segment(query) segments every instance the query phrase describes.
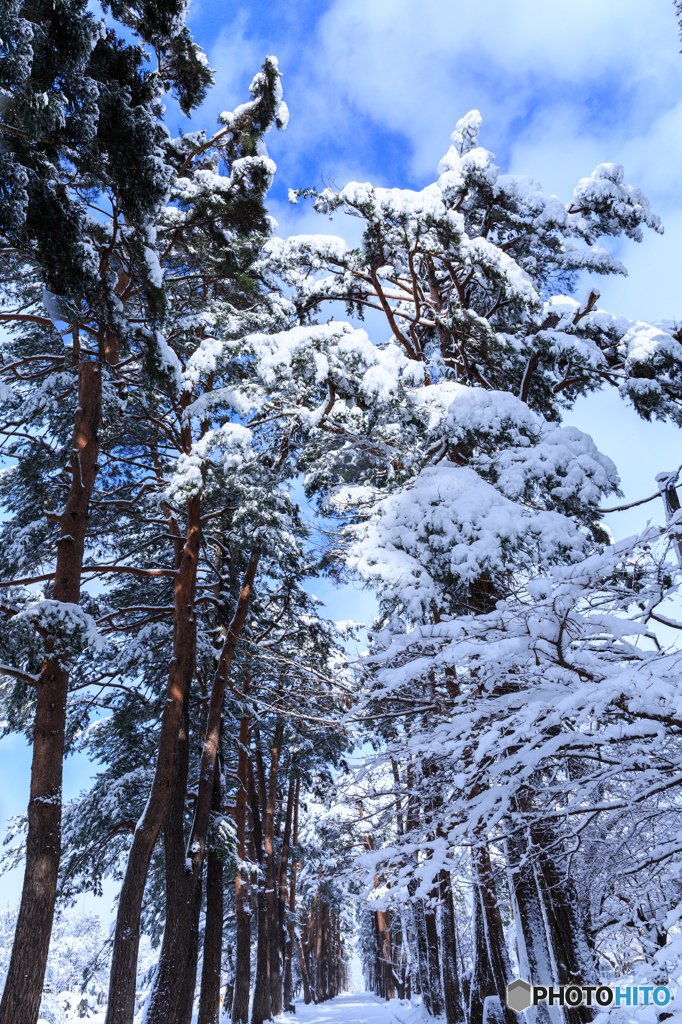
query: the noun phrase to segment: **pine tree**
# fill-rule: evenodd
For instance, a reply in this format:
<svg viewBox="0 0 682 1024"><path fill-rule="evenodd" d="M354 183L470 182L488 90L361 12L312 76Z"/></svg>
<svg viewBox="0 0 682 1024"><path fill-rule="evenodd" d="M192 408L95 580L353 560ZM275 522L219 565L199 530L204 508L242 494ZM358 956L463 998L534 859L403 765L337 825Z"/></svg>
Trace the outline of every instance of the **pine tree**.
<svg viewBox="0 0 682 1024"><path fill-rule="evenodd" d="M362 247L352 250L339 238L304 236L270 242L268 272L286 281L304 321L330 300L344 300L350 311L382 310L391 338L375 350L382 369L354 388L329 368L329 401L307 482L323 508L346 518L349 549L340 556L377 589L383 621L374 643L378 676L368 662L368 693L357 714L368 715L399 765L408 754L409 793L420 793L421 811L409 815L409 842L422 848L411 869L430 899L414 904L417 950L425 1001L438 1013L438 986L426 981L440 973L438 946L429 910L449 884L448 872L439 876L437 850L462 814L482 935L470 1001L473 1022L495 1011L512 1018L503 1001L510 970L499 907L506 885L488 851L490 822L476 817L496 787L496 760L476 753L480 742L487 751L494 735L484 696L486 684L504 700L518 671L499 655L499 681L487 683L474 655L460 664L454 646L434 640L452 630L488 643L500 602L513 604L529 579L598 552L607 538L599 523L599 501L619 486L615 468L579 430L559 426L562 414L577 398L615 382L641 415L678 416L679 343L674 333L610 316L597 308L598 292L593 287L582 304L563 294L575 288L578 272L625 273L623 266L598 243L605 236L623 234L640 241L643 225L662 230L642 193L624 182L622 168L603 164L580 183L566 206L531 180L498 173L490 154L477 145L480 116L474 111L458 122L450 151L440 163L438 181L419 192L354 184L313 195L320 213L341 209L365 221ZM590 971L584 924L577 917L547 938L568 970ZM475 719L451 718L466 679ZM433 735L457 739L457 753L447 769ZM550 857L538 832L538 860L550 873L561 852L555 843ZM555 904L548 913L566 915L571 898L549 885ZM466 774L455 794L447 787L448 770ZM449 1019L461 1019L461 1011L449 997ZM484 1001L494 991L498 1009Z"/></svg>
<svg viewBox="0 0 682 1024"><path fill-rule="evenodd" d="M25 878L12 960L0 1008L0 1020L17 1022L37 1020L53 913L60 851L61 779L69 672L66 661L69 638L84 625L78 608L89 504L97 473L104 366L118 363L117 347L128 329L122 310L126 295L137 289L154 311L163 299L155 270L144 257L155 215L165 200L172 170L167 133L158 118L161 92L174 85L186 111L202 99L211 74L183 26L184 6L170 3L163 19L155 18L155 5L145 5L135 26L140 43L124 44L80 2L34 5L10 3L3 6L0 85L3 90L0 228L4 261L4 323L58 328L48 333L47 352L31 331L11 352L10 379L27 379L49 393L49 383L57 383L56 394L70 391L72 407L77 405L71 447L71 486L62 512L50 512L50 520L60 526L60 540L50 537L51 560L56 556L51 597L33 611L34 622L45 641L43 665L36 683L37 698ZM24 452L36 445L29 439L40 415L30 400L23 404L17 387L6 432L13 436L29 425ZM113 232L90 216L87 206L100 194L113 215ZM154 74L146 74L144 44L153 42L161 65ZM71 333L71 354L60 349L61 334Z"/></svg>

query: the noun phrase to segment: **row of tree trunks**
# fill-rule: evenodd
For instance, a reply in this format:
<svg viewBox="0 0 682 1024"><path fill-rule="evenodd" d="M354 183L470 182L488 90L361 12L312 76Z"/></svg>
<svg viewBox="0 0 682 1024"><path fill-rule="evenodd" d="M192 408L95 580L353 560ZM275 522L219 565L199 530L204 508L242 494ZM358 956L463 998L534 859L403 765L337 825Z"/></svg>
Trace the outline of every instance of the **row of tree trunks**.
<svg viewBox="0 0 682 1024"><path fill-rule="evenodd" d="M461 983L458 962L458 944L451 876L445 868L438 873L438 886L428 900L418 898L416 879L409 884L413 899L401 914L401 942L385 943L389 919L387 911L371 913L376 953L368 977L370 989L383 998L390 998L386 968L390 969L400 996L407 990L407 961L410 956L411 988L420 991L428 1014L435 1016L444 1011L447 1024L485 1024L492 1021L518 1021L517 1015L506 1007L506 985L512 978L502 922L496 878L488 845L483 841L472 852L472 865L475 883L473 907L473 971L465 986ZM595 983L596 976L594 955L579 901L558 866L561 851L543 826L509 826L506 839L506 859L513 918L516 930L521 976L533 982L550 984ZM591 1008L549 1007L543 1004L531 1013L536 1024L583 1024L593 1018ZM434 909L437 905L440 918L437 928ZM398 982L404 967L404 988ZM412 825L408 806L408 828Z"/></svg>
<svg viewBox="0 0 682 1024"><path fill-rule="evenodd" d="M475 893L473 927L474 965L472 978L465 996L459 973L456 925L450 872L442 868L438 875L437 884L429 900L416 897L417 882L410 882L411 902L401 915L401 943L395 945L388 964L383 954L383 945L378 924L373 925L377 944L376 964L372 972L372 989L379 995L387 999L386 969L388 965L395 982L402 975L403 980L397 994L420 991L428 1015L438 1016L444 1013L448 1024L483 1024L485 998L489 995L497 996L491 965L490 946L497 943L498 952L505 950L501 919L493 891L500 933L490 942L486 931L483 904L478 887ZM496 917L487 907L489 915L494 924ZM440 927L436 918L440 914Z"/></svg>
<svg viewBox="0 0 682 1024"><path fill-rule="evenodd" d="M265 809L263 843L265 895L265 918L262 920L260 899L258 906L258 946L261 968L256 981L252 1022L266 1012L268 999L262 989L268 986L270 1014L280 1014L283 1008L291 1008L292 962L293 947L299 948L294 924L297 864L291 863L291 882L288 884L290 847L297 842L300 781L295 772L295 762L290 766L279 857L276 852L275 835L279 786L278 771L285 724L280 720L275 727L271 746L267 788L265 781L265 769L259 742L255 754L256 770L253 777L258 781L260 810ZM304 988L308 1002L310 994L305 958L301 959ZM267 948L267 969L265 962L264 948Z"/></svg>
<svg viewBox="0 0 682 1024"><path fill-rule="evenodd" d="M529 851L528 838L520 828L510 829L506 841L506 859L516 936L520 975L532 984L540 984L554 976L551 954L543 920L543 912ZM527 1011L534 1024L561 1024L561 1008L557 1005L550 1007L546 1002Z"/></svg>
<svg viewBox="0 0 682 1024"><path fill-rule="evenodd" d="M571 879L559 870L557 853L563 853L556 846L556 840L544 824L534 823L530 828L529 833L533 857L533 870L544 913L549 943L556 972L553 979L556 984L598 984L598 979L594 952L586 924L586 917ZM596 1014L594 1008L585 1006L576 1009L564 1008L568 1024L591 1021Z"/></svg>
<svg viewBox="0 0 682 1024"><path fill-rule="evenodd" d="M176 569L173 603L173 647L161 723L154 777L147 803L136 827L120 894L113 948L106 1024L132 1024L135 1007L135 997L142 903L151 857L164 821L174 787L180 783L176 774L179 744L186 716L185 710L195 666L196 648L196 626L194 611L197 572L201 539L200 497L195 495L187 500L187 523L186 538L181 553L176 553ZM192 442L190 428L183 430L183 445L189 452Z"/></svg>
<svg viewBox="0 0 682 1024"><path fill-rule="evenodd" d="M297 950L306 1002L329 1000L343 990L347 981L343 962L340 917L319 894L309 912L306 924L305 951L296 930L296 881L300 865L290 854L297 846L301 780L294 760L290 763L286 788L278 787L278 771L284 731L282 720L275 726L270 745L267 779L259 729L246 713L240 721L237 760L238 788L233 812L237 830L237 851L243 863L249 853L261 867L255 893L257 932L257 963L251 1024L261 1024L275 1015L274 1007L278 992L283 1005L292 1011L292 951ZM222 869L214 873L213 862L209 854L207 874L206 928L198 1024L217 1024L220 981L219 947L222 941L222 918L218 923L216 909L222 910ZM233 1021L248 1022L251 929L248 874L236 877L237 931L234 984L228 995ZM279 862L274 854L278 806L283 816ZM242 696L247 698L251 682L248 670L242 684ZM219 807L219 785L214 785L214 806ZM256 746L252 752L249 741L252 730ZM273 969L276 953L279 978ZM247 969L239 971L242 960Z"/></svg>
<svg viewBox="0 0 682 1024"><path fill-rule="evenodd" d="M219 746L224 696L236 647L247 617L259 560L259 550L252 553L243 579L238 602L219 657L211 691L206 729L200 764L193 823L186 843L183 829L187 784L187 761L182 758L182 770L178 771L174 780L174 795L167 812L169 819L167 830L173 835L173 851L170 863L166 851L167 891L167 915L161 952L146 1012L146 1024L190 1024L197 973L204 862L214 788L215 769Z"/></svg>
<svg viewBox="0 0 682 1024"><path fill-rule="evenodd" d="M376 961L371 975L374 991L386 998L392 998L397 984L399 995L419 989L426 1011L433 1016L444 1014L448 1024L484 1024L486 997L494 996L500 1008L495 1014L509 1024L516 1024L516 1015L505 1007L506 985L512 979L491 859L486 843L482 841L472 851L472 866L475 883L473 943L473 975L465 996L460 978L454 905L450 872L444 868L437 873L434 887L427 898L417 897L418 882L415 877L409 884L410 904L401 915L401 943L391 942L388 913L383 911L372 914L376 945ZM430 824L439 808L437 796L427 805L418 805L414 783L414 766L407 764L407 804L404 817L398 811L397 822L399 831L418 834L418 830ZM400 786L398 765L394 763L393 772L397 790ZM430 776L430 764L423 767L424 776ZM371 850L372 838L367 836L366 843ZM381 884L377 876L375 885Z"/></svg>
<svg viewBox="0 0 682 1024"><path fill-rule="evenodd" d="M335 909L331 907L319 889L310 910L303 930L302 948L300 952L301 962L305 962L309 986L315 1002L320 1003L333 998L345 989L346 982L345 967L343 961L340 915Z"/></svg>
<svg viewBox="0 0 682 1024"><path fill-rule="evenodd" d="M259 866L255 886L246 867L237 874L235 885L236 921L235 976L230 996L231 1019L239 1024L249 1024L251 917L256 920L256 973L250 1024L263 1024L285 1007L292 1009L292 962L295 950L300 964L305 1002L332 999L346 983L342 957L339 915L321 898L316 900L307 921L303 944L296 928L296 881L300 865L290 853L297 843L301 783L293 760L288 767L285 785L281 784L280 760L285 727L282 719L276 724L264 758L261 734L247 707L251 679L248 667L241 686L244 703L237 746L237 787L233 809L239 860L245 865L250 860ZM196 830L203 783L211 776L213 810L220 808L220 773L205 755L212 733L211 709L216 707L218 690L221 706L231 659L218 668L214 682L199 775L199 788L193 827L187 842L184 827L189 777L189 687L185 688L176 738L173 774L163 821L167 912L162 948L146 1010L147 1024L188 1024L192 1011L196 982L203 871L187 869L198 838L205 844L208 820L201 831ZM206 924L198 1024L214 1024L218 1021L222 935L222 866L217 856L209 853L206 868ZM255 574L258 560L253 558L242 589L239 610ZM386 914L385 931L390 956L390 931ZM235 643L240 631L229 629ZM248 594L240 628L247 615Z"/></svg>
<svg viewBox="0 0 682 1024"><path fill-rule="evenodd" d="M528 798L522 791L514 800L515 820L507 822L505 846L508 878L521 976L533 984L597 984L595 956L578 896L570 880L559 870L558 861L563 853L561 838L551 833L547 826L537 821L524 821L522 814L530 809ZM538 1024L579 1024L593 1019L594 1011L591 1007L562 1007L543 1004L530 1012Z"/></svg>
<svg viewBox="0 0 682 1024"><path fill-rule="evenodd" d="M416 880L409 885L413 899L401 922L403 933L400 948L405 964L413 946L413 986L420 989L428 1014L436 1016L444 1009L447 1024L483 1024L487 1020L518 1021L517 1015L506 1007L506 985L512 978L502 921L496 880L488 845L483 841L471 852L475 883L473 913L473 971L464 991L459 975L456 927L451 877L445 868L438 875L438 887L428 900L416 898ZM522 976L532 981L565 984L585 978L595 983L594 956L578 899L558 869L556 843L541 826L509 829L506 842L506 859ZM376 959L370 970L370 986L375 993L388 999L386 965L392 967L394 979L399 979L397 943L387 958L384 930L378 913L371 914L376 946ZM533 1019L544 1024L580 1024L591 1019L592 1010L542 1006L535 1011ZM434 906L439 905L440 927L436 927ZM412 826L409 805L407 827Z"/></svg>

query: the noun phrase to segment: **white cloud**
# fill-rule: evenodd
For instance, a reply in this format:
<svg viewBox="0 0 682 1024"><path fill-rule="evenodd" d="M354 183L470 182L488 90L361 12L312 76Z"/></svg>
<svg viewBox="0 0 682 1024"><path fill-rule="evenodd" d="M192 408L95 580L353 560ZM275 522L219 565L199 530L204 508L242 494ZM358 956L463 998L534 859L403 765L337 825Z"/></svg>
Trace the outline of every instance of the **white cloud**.
<svg viewBox="0 0 682 1024"><path fill-rule="evenodd" d="M369 116L421 145L430 142L436 129L445 144L445 131L469 106L477 106L488 120L502 128L526 112L529 99L543 99L551 105L553 92L567 93L566 86L616 76L615 87L634 91L633 115L640 106L640 97L669 88L671 78L682 86L682 68L672 3L631 0L480 0L474 5L465 0L337 0L319 22L316 69L328 92L338 91Z"/></svg>
<svg viewBox="0 0 682 1024"><path fill-rule="evenodd" d="M202 108L202 124L206 117L215 118L224 110L230 110L249 99L248 85L260 68L266 55L257 41L247 36L247 16L243 10L238 15L234 22L220 30L214 42L206 47L210 67L214 69L215 84ZM196 40L201 43L201 37Z"/></svg>

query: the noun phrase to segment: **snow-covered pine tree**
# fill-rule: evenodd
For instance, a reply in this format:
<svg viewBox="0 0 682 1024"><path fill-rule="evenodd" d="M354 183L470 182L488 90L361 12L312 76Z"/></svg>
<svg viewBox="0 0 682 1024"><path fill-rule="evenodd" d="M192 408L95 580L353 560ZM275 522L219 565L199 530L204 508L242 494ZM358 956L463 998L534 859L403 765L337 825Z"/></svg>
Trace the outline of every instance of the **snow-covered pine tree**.
<svg viewBox="0 0 682 1024"><path fill-rule="evenodd" d="M249 448L249 431L228 421L234 410L226 391L213 408L198 409L205 390L211 390L209 366L223 342L207 336L212 327L223 340L243 334L242 313L258 291L248 266L268 225L262 201L275 168L262 147L262 135L276 123L283 127L285 114L276 59L268 58L251 86L252 100L234 112L221 115L221 128L209 138L200 131L177 141L178 159L170 189L170 202L159 215L154 245L148 252L168 290L168 302L148 335L149 359L133 361L127 369L129 420L136 425L128 437L135 452L132 463L137 469L137 494L118 512L132 524L137 523L144 538L140 555L119 536L112 540L116 562L125 557L129 573L141 577L169 577L174 581L171 602L172 647L151 792L135 834L121 893L113 955L108 1018L131 1019L134 1011L135 967L142 899L150 860L166 812L177 759L178 742L196 659L196 623L194 608L201 537L202 464L220 458L219 449L231 451L231 469L240 465L242 451ZM159 516L167 531L162 559L172 558L166 570L149 566L148 559L158 541ZM132 595L123 595L123 605L113 611L124 629ZM245 319L249 327L263 324L258 309ZM219 161L226 161L228 173L220 174ZM175 1008L182 1015L186 997ZM213 424L227 407L217 430ZM191 955L184 965L191 970ZM145 517L156 516L156 525Z"/></svg>
<svg viewBox="0 0 682 1024"><path fill-rule="evenodd" d="M681 346L674 331L615 318L597 308L598 292L593 287L582 305L564 294L574 287L579 272L625 273L623 266L598 244L601 237L623 233L639 241L643 225L662 230L642 193L624 182L622 168L603 164L580 183L566 206L530 179L500 174L490 154L476 145L481 116L474 111L459 122L437 182L418 192L356 184L314 195L320 212L342 209L366 222L362 248L350 250L340 238L304 236L270 242L266 271L287 281L302 319L313 315L327 300L344 300L351 310L377 309L385 315L392 340L380 346L383 373L373 375L373 395L354 391L329 368L329 403L307 484L327 506L353 519L350 561L377 589L389 635L405 636L406 650L417 649L420 632L441 629L440 624L490 612L530 577L558 563L580 561L607 538L599 525L599 499L618 487L616 470L583 432L557 425L576 397L615 383L642 415L670 415L679 422L678 391ZM472 827L473 875L486 938L484 984L503 1003L509 967L484 829ZM440 719L439 700L458 684L438 662L416 658L423 677L417 693L406 683L391 713L397 719L421 715L424 743ZM426 807L434 805L429 745L416 752ZM486 779L482 789L462 793L463 800L487 799ZM425 818L427 850L438 839ZM466 765L473 748L458 751ZM483 1013L484 991L474 1018ZM429 899L437 896L435 873Z"/></svg>
<svg viewBox="0 0 682 1024"><path fill-rule="evenodd" d="M164 203L173 168L168 153L168 134L159 121L160 97L166 87L175 89L186 112L201 100L212 76L184 26L184 4L170 2L160 18L155 3L141 3L136 18L124 8L136 42L125 44L80 1L45 4L7 3L2 9L0 73L2 132L0 230L3 259L3 323L15 326L40 325L47 336L45 343L34 331L19 331L17 342L6 349L5 379L9 378L7 435L24 438L12 453L20 458L39 447L41 414L31 392L64 396L75 413L70 459L72 480L63 510L50 512L51 521L61 527L58 543L50 530L52 594L32 615L45 644L42 668L34 681L37 695L25 878L14 948L0 1009L0 1020L18 1023L37 1020L53 913L60 849L61 785L65 714L69 678L65 647L84 624L78 606L89 503L96 477L104 366L117 364L116 344L127 330L121 308L127 294L135 291L153 310L161 300L160 282L145 256L156 214ZM100 195L113 218L111 231L88 210ZM154 74L146 73L146 44L153 44L161 65ZM71 334L72 346L65 354L61 336ZM33 504L34 520L45 514Z"/></svg>

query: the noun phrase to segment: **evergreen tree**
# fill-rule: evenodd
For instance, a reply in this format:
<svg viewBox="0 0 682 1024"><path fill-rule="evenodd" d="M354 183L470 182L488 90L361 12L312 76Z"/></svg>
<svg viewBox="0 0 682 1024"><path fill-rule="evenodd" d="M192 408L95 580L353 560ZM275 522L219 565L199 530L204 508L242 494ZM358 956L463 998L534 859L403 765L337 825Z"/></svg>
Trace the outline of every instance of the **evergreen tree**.
<svg viewBox="0 0 682 1024"><path fill-rule="evenodd" d="M32 609L33 620L45 641L42 669L34 681L37 695L25 878L14 949L0 1009L2 1021L35 1021L38 1014L54 906L60 850L61 782L68 678L67 647L74 633L83 632L83 617L78 608L89 504L97 474L104 366L118 363L117 348L129 329L122 311L127 296L134 291L155 311L162 300L156 267L145 258L156 214L164 203L173 169L169 136L158 118L162 90L174 86L186 111L202 99L211 75L183 25L184 5L170 2L162 18L156 18L154 4L143 5L134 27L139 42L125 44L80 2L37 5L3 4L0 87L3 91L0 226L3 256L3 323L48 327L46 345L28 330L8 353L15 389L6 433L24 436L24 455L33 454L42 413L22 392L34 390L65 396L76 411L71 444L71 483L62 512L52 511L49 520L60 527L59 541L49 532L54 584L49 599ZM88 208L100 195L112 219L113 231L90 215ZM145 44L154 42L160 65L155 73L147 74ZM21 468L34 497L44 486L28 463ZM71 352L65 354L60 335L71 333ZM41 469L56 454L40 450ZM38 545L47 541L45 528L38 528ZM37 519L45 505L30 504Z"/></svg>
<svg viewBox="0 0 682 1024"><path fill-rule="evenodd" d="M528 580L585 560L608 539L599 522L599 500L619 487L615 467L580 430L559 426L563 410L581 396L615 383L642 416L678 416L679 342L671 331L614 317L597 308L598 292L593 287L582 304L564 294L576 285L578 272L624 273L624 267L598 241L622 233L640 241L643 225L662 230L642 193L624 182L622 168L603 164L580 183L566 206L530 179L500 174L490 154L477 145L480 115L473 111L459 122L435 183L418 192L354 183L313 195L319 212L343 209L366 223L362 246L351 250L341 239L318 235L271 240L266 272L287 282L302 320L332 300L344 300L351 311L376 308L385 314L391 340L375 349L382 367L354 388L328 367L329 402L307 478L322 507L346 518L348 548L339 555L377 589L382 615L366 696L357 713L375 721L379 771L391 755L403 776L408 856L397 854L402 885L389 873L390 890L405 888L413 907L418 971L426 1005L439 1013L442 981L449 1021L462 1019L454 959L436 930L433 907L451 905L451 871L441 859L454 823L462 821L462 840L472 849L470 870L482 940L475 941L469 1017L499 1012L513 1020L504 1000L510 969L500 908L506 886L488 849L492 819L478 814L500 790L495 771L499 756L485 756L495 735L485 696L489 690L507 701L519 668L500 653L496 681L487 681L480 653L466 646L475 631L487 651L500 602L515 616ZM566 917L564 932L548 934L545 958L587 977L591 971L586 922L570 911L572 895L547 882L552 914ZM538 861L551 874L562 852L535 831ZM503 791L518 815L541 806L521 788ZM452 647L425 639L463 629L464 663ZM451 717L469 679L470 718ZM655 564L645 570L660 601L666 592ZM510 870L516 872L512 849L516 826L508 833ZM623 663L623 652L614 636L610 656ZM530 750L525 743L516 765L529 764ZM442 755L456 735L454 761ZM515 918L523 942L524 909ZM556 742L554 729L547 724L546 743ZM494 992L498 1010L484 1002ZM450 772L462 781L453 791Z"/></svg>

